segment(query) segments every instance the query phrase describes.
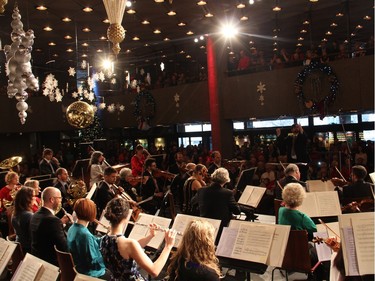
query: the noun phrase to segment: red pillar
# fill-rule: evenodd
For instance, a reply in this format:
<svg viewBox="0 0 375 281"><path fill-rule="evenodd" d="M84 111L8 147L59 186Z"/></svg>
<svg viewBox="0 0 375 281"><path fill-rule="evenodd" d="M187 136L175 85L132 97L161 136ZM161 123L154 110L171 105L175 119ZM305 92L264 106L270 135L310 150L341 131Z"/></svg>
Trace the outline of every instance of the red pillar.
<svg viewBox="0 0 375 281"><path fill-rule="evenodd" d="M216 59L216 55L213 41L211 37L207 35L206 40L207 63L208 81L209 105L210 113L210 117L212 137L212 142L213 150L221 150L222 146L221 145L221 141L220 134L221 136L220 119L220 109L219 96L217 76Z"/></svg>

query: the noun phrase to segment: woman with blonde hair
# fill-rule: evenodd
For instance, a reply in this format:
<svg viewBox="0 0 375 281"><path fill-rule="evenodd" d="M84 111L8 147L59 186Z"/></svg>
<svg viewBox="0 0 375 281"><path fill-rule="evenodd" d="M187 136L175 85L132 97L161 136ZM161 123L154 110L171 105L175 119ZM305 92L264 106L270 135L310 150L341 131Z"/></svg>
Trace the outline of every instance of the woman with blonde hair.
<svg viewBox="0 0 375 281"><path fill-rule="evenodd" d="M182 240L176 252L172 256L170 264L167 270L171 281L218 281L221 273L219 267L218 260L215 254L214 234L215 230L213 226L209 222L200 220L194 220L189 225L182 238Z"/></svg>
<svg viewBox="0 0 375 281"><path fill-rule="evenodd" d="M41 206L41 198L39 197L41 189L39 185L39 181L37 180L27 180L24 184L24 186L27 186L33 188L34 192L35 203L33 204L32 209L33 213L34 213L39 210L39 209Z"/></svg>
<svg viewBox="0 0 375 281"><path fill-rule="evenodd" d="M199 211L195 209L191 203L191 200L197 192L197 190L201 188L207 184L204 182L204 178L206 177L207 173L207 168L202 164L197 164L193 170L193 175L188 178L184 184L183 189L184 198L183 207L183 213L188 214L195 215L199 215Z"/></svg>

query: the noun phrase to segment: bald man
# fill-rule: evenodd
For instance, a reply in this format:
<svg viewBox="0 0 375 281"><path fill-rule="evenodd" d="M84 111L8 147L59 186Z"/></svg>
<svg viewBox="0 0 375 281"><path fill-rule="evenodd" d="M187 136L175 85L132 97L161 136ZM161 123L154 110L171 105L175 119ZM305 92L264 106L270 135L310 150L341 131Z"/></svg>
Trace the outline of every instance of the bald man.
<svg viewBox="0 0 375 281"><path fill-rule="evenodd" d="M50 263L58 266L54 244L60 251L67 251L67 243L65 234L63 228L63 223L55 214L62 202L62 198L60 190L54 187L46 187L42 194L42 206L33 216L30 223L32 244L31 247L31 253L36 256Z"/></svg>

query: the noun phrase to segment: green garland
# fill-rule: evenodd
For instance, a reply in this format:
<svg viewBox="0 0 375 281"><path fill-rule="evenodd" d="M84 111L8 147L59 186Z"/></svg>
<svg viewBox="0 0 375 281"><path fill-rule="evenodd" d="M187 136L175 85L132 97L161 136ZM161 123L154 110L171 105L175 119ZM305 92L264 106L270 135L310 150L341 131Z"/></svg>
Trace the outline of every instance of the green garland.
<svg viewBox="0 0 375 281"><path fill-rule="evenodd" d="M144 121L149 122L150 119L154 116L155 112L155 107L156 105L154 97L152 96L150 92L144 90L140 92L136 96L135 100L135 104L134 115L137 119L139 121ZM145 108L141 108L141 102L143 99L147 106L147 111Z"/></svg>
<svg viewBox="0 0 375 281"><path fill-rule="evenodd" d="M330 105L334 102L339 91L339 83L337 78L333 70L329 65L321 63L316 61L312 61L309 65L304 68L298 75L296 79L294 84L295 88L295 92L299 100L303 102L304 106L308 109L314 112L319 110L322 120L325 115L325 111L326 107ZM325 74L329 76L330 89L329 94L322 99L318 101L311 99L306 98L303 92L303 85L308 75L315 70L320 70Z"/></svg>

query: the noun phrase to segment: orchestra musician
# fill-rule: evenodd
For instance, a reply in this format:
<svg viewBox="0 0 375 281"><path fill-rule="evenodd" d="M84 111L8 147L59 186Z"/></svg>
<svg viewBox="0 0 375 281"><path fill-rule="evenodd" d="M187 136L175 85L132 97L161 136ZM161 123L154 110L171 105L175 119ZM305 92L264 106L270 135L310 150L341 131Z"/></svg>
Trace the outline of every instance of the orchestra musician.
<svg viewBox="0 0 375 281"><path fill-rule="evenodd" d="M172 193L175 197L176 201L177 204L182 205L182 201L181 200L183 197L183 187L186 180L187 179L183 177L186 173L186 164L184 160L184 156L182 152L177 152L174 157L176 162L169 166L168 171L169 172L173 174L177 175L173 180L170 187Z"/></svg>
<svg viewBox="0 0 375 281"><path fill-rule="evenodd" d="M168 259L171 250L174 244L176 235L176 231L167 229L165 233L165 245L159 256L154 262L147 256L142 248L155 236L155 231L157 226L151 223L149 235L137 241L124 236L123 231L124 227L128 222L129 205L127 201L122 198L114 198L107 205L104 216L110 223L110 232L102 238L100 249L106 266L113 275L111 280L148 280L142 276L138 270L138 265L153 277L158 276Z"/></svg>
<svg viewBox="0 0 375 281"><path fill-rule="evenodd" d="M34 213L39 210L39 209L41 206L41 202L40 193L41 189L39 185L39 181L37 180L27 180L24 184L24 186L27 186L33 188L34 192L34 197L35 201L32 207L32 212Z"/></svg>
<svg viewBox="0 0 375 281"><path fill-rule="evenodd" d="M39 167L40 175L44 175L49 174L54 175L56 171L60 166L58 159L53 156L53 150L49 148L45 148L43 151L42 155L43 159L39 162Z"/></svg>
<svg viewBox="0 0 375 281"><path fill-rule="evenodd" d="M11 222L16 234L16 241L20 243L25 254L31 252L31 241L30 222L33 215L32 207L36 204L35 199L34 190L32 187L24 186L16 193L14 201L14 208L12 217Z"/></svg>
<svg viewBox="0 0 375 281"><path fill-rule="evenodd" d="M119 175L120 179L119 184L132 199L132 200L137 201L137 196L139 193L139 185L142 179L141 177L134 177L132 174L132 170L128 168L122 168L119 173Z"/></svg>
<svg viewBox="0 0 375 281"><path fill-rule="evenodd" d="M221 159L222 161L221 153L218 151L213 151L211 155L213 162L209 165L208 169L208 173L211 175L217 169L221 167Z"/></svg>
<svg viewBox="0 0 375 281"><path fill-rule="evenodd" d="M282 188L288 184L291 183L296 183L300 184L306 191L307 185L307 184L299 179L301 176L299 168L296 164L290 164L284 169L285 178L279 181L280 186L276 186L275 189L275 198L281 200L282 198Z"/></svg>
<svg viewBox="0 0 375 281"><path fill-rule="evenodd" d="M62 204L63 208L71 214L73 212L72 207L68 204L67 199L71 198L67 191L69 187L70 182L69 181L69 176L67 170L64 168L57 168L56 173L57 179L54 185L54 187L58 188L60 191L62 195ZM61 218L66 214L62 210L56 215Z"/></svg>
<svg viewBox="0 0 375 281"><path fill-rule="evenodd" d="M148 199L149 197L153 197L153 200L145 203L142 205L143 209L149 213L154 214L158 208L160 208L164 194L162 189L160 191L157 180L154 176L155 171L157 171L157 167L156 162L154 158L148 158L145 162L145 170L143 174L143 179L141 192L142 200Z"/></svg>
<svg viewBox="0 0 375 281"><path fill-rule="evenodd" d="M133 176L142 176L144 164L145 164L145 161L150 155L146 149L140 144L139 143L136 147L135 152L131 159L131 167Z"/></svg>
<svg viewBox="0 0 375 281"><path fill-rule="evenodd" d="M14 199L12 195L16 189L20 186L19 183L19 177L17 173L12 171L10 171L6 174L5 179L6 184L0 191L0 198L1 206L0 211L5 213L6 209L6 203L11 203Z"/></svg>
<svg viewBox="0 0 375 281"><path fill-rule="evenodd" d="M94 183L98 183L103 179L104 169L108 166L105 161L105 158L102 151L93 151L91 155L91 156L88 167L90 175L90 189Z"/></svg>

